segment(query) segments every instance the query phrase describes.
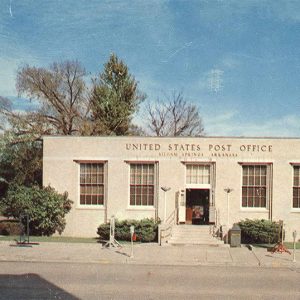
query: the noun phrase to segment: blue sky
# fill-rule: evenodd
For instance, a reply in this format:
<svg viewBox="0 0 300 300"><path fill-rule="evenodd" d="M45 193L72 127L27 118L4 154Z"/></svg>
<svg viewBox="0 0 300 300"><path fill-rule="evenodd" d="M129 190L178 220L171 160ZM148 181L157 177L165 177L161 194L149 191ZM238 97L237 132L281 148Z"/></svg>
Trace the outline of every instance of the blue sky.
<svg viewBox="0 0 300 300"><path fill-rule="evenodd" d="M127 63L131 72L139 82L140 89L148 95L147 101L163 99L165 93L169 94L174 90L183 91L185 98L199 106L207 135L254 136L300 136L300 1L257 1L225 0L153 1L47 0L0 0L0 96L16 97L15 78L18 67L26 64L38 66L46 66L55 61L62 61L68 59L78 59L92 75L99 73L112 51ZM20 100L17 107L21 109L27 107L24 100Z"/></svg>

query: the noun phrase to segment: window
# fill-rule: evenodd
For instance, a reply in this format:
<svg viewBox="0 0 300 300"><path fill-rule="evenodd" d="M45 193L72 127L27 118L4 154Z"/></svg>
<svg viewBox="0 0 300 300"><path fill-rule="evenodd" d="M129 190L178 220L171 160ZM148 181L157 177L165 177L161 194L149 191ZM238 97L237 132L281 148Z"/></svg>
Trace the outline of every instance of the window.
<svg viewBox="0 0 300 300"><path fill-rule="evenodd" d="M154 176L155 170L155 164L130 164L130 205L135 206L154 206L154 192L155 180Z"/></svg>
<svg viewBox="0 0 300 300"><path fill-rule="evenodd" d="M242 207L262 207L266 208L267 202L267 165L243 165L242 193Z"/></svg>
<svg viewBox="0 0 300 300"><path fill-rule="evenodd" d="M80 163L80 205L104 205L104 163Z"/></svg>
<svg viewBox="0 0 300 300"><path fill-rule="evenodd" d="M294 171L293 186L293 208L300 208L300 166L293 166Z"/></svg>
<svg viewBox="0 0 300 300"><path fill-rule="evenodd" d="M208 165L201 165L189 164L191 165L186 165L186 183L189 184L210 184L210 166Z"/></svg>

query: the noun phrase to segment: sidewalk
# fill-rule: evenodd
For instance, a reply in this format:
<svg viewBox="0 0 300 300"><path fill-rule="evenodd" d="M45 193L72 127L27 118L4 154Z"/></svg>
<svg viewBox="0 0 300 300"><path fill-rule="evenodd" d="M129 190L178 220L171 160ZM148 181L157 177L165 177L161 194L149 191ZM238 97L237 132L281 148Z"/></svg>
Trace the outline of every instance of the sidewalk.
<svg viewBox="0 0 300 300"><path fill-rule="evenodd" d="M212 265L262 267L272 267L276 268L281 267L296 268L300 268L300 250L297 250L296 257L297 262L293 262L293 256L286 253L280 254L270 254L266 249L260 248L254 248L252 251L245 247L236 248L201 246L166 246L162 247L157 244L134 244L133 257L130 257L131 251L131 247L127 244L121 248L114 249L102 248L101 244L77 243L53 243L42 242L38 245L34 245L31 247L16 247L15 242L3 241L0 240L0 261L45 262L95 263L110 264L134 264L157 265L189 265L193 266L202 265Z"/></svg>

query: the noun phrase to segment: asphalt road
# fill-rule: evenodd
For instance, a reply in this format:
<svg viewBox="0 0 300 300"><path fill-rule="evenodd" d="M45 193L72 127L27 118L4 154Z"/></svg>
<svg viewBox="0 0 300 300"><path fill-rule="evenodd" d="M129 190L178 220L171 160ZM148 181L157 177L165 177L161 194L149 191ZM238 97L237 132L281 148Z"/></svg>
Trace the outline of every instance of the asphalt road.
<svg viewBox="0 0 300 300"><path fill-rule="evenodd" d="M195 267L181 266L150 266L118 264L120 265L106 264L41 263L0 262L0 299L138 299L300 299L300 270L244 267L213 267L199 266Z"/></svg>

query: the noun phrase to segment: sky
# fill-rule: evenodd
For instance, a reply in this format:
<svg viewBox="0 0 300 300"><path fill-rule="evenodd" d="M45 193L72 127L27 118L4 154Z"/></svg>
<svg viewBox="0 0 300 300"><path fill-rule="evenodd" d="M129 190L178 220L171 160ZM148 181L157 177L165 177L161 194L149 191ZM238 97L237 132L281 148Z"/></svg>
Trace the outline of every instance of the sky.
<svg viewBox="0 0 300 300"><path fill-rule="evenodd" d="M147 94L147 101L163 100L174 91L181 91L187 101L198 106L203 120L206 136L258 136L300 137L300 1L226 0L174 0L170 1L158 0L126 0L122 1L90 0L0 0L0 95L14 100L16 109L28 109L28 101L18 97L15 87L15 80L18 69L26 64L31 66L48 67L51 63L75 59L81 62L92 77L99 74L111 53L116 53L128 66L130 71L138 82L140 90ZM141 118L136 117L136 122L141 123ZM144 110L142 105L140 112L142 116Z"/></svg>

